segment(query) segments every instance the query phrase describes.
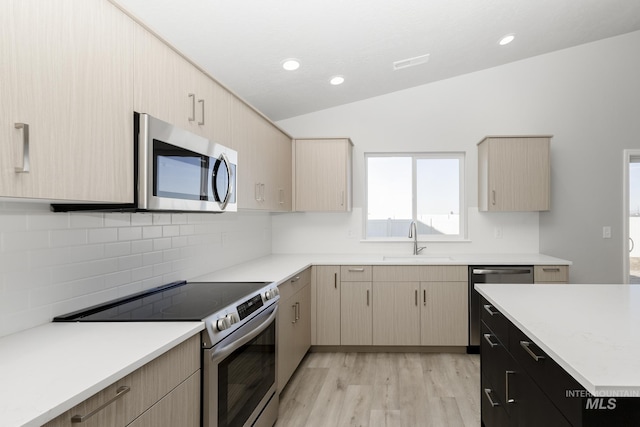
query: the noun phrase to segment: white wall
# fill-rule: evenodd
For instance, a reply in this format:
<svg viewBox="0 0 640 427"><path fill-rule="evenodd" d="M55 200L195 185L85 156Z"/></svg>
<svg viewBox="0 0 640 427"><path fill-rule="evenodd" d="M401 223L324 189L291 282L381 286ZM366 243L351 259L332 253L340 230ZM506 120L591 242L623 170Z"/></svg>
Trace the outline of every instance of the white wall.
<svg viewBox="0 0 640 427"><path fill-rule="evenodd" d="M297 217L277 216L273 218L273 252L289 252L301 248L319 247L339 251L396 250L397 246L371 246L346 237L349 229L361 227L364 192L364 152L403 151L466 151L466 167L467 204L471 220L469 226L471 245L431 243L428 250L432 253L454 251L539 252L572 260L571 282L620 282L622 278L622 149L640 148L640 31L629 34L382 96L277 122L280 126L295 137L328 136L350 136L354 143L354 213L341 215L301 214ZM552 211L539 214L509 214L477 213L477 144L485 135L552 134ZM493 226L509 223L502 240L493 238ZM613 226L613 238L604 240L600 237L603 224ZM328 224L337 225L341 230L329 232ZM358 84L356 80L348 77L346 84Z"/></svg>
<svg viewBox="0 0 640 427"><path fill-rule="evenodd" d="M55 316L176 280L187 279L251 259L269 254L271 250L271 219L266 213L177 214L83 213L50 213L48 204L0 202L0 337L5 335L48 322Z"/></svg>

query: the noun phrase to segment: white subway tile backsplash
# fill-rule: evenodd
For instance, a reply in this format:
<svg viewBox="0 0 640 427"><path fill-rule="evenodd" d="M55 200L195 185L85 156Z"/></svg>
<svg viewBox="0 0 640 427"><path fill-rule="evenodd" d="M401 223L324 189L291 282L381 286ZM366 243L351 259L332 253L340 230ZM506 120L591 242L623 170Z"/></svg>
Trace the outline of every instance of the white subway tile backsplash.
<svg viewBox="0 0 640 427"><path fill-rule="evenodd" d="M0 336L15 332L50 321L52 317L178 280L187 279L271 253L270 215L265 213L232 213L220 215L196 214L88 213L51 213L47 204L40 203L0 202ZM224 248L222 236L223 230L226 236Z"/></svg>

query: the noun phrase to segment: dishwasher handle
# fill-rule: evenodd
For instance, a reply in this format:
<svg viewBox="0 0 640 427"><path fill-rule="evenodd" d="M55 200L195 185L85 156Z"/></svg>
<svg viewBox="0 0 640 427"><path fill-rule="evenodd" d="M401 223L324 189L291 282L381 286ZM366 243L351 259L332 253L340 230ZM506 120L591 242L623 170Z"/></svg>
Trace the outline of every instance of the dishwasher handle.
<svg viewBox="0 0 640 427"><path fill-rule="evenodd" d="M528 268L523 268L501 269L486 269L473 269L471 274L478 275L483 275L494 274L503 275L508 274L512 275L517 274L531 274L532 270Z"/></svg>

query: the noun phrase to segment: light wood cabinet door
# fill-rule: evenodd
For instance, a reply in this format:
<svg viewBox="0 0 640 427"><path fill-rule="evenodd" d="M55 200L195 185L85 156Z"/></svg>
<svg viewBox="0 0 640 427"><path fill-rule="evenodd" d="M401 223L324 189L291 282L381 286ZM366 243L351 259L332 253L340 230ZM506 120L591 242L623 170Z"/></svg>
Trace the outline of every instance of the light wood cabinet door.
<svg viewBox="0 0 640 427"><path fill-rule="evenodd" d="M372 323L373 305L372 282L341 282L341 289L340 308L341 312L340 321L340 345L372 345Z"/></svg>
<svg viewBox="0 0 640 427"><path fill-rule="evenodd" d="M545 211L550 209L550 136L512 136L508 137L487 137L478 144L478 202L480 211Z"/></svg>
<svg viewBox="0 0 640 427"><path fill-rule="evenodd" d="M420 313L419 298L420 282L373 282L373 345L420 345Z"/></svg>
<svg viewBox="0 0 640 427"><path fill-rule="evenodd" d="M140 25L136 25L135 31L134 102L135 111L145 113L176 126L202 136L207 136L207 103L211 102L213 87L208 77L160 39Z"/></svg>
<svg viewBox="0 0 640 427"><path fill-rule="evenodd" d="M315 345L329 345L336 346L341 344L341 292L342 284L340 280L340 266L314 266L316 277L316 293L315 297L316 315L315 334L316 340Z"/></svg>
<svg viewBox="0 0 640 427"><path fill-rule="evenodd" d="M339 139L294 139L295 151L295 211L319 211L342 212L351 211L352 205L352 155L353 145L350 139L346 138Z"/></svg>
<svg viewBox="0 0 640 427"><path fill-rule="evenodd" d="M3 67L2 124L3 147L2 152L0 195L4 196L76 201L133 202L133 106L131 94L133 89L133 21L106 0L62 0L54 2L44 2L37 0L9 0L3 4L3 20L12 20L11 25L3 28L2 53L7 66ZM16 122L28 125L29 172L17 173L15 168L24 165L26 128L15 129ZM6 82L14 87L15 91L8 91L8 101L4 100ZM4 58L7 43L15 46Z"/></svg>
<svg viewBox="0 0 640 427"><path fill-rule="evenodd" d="M420 303L422 304L420 317L421 339L421 345L448 346L468 346L468 282L420 282Z"/></svg>

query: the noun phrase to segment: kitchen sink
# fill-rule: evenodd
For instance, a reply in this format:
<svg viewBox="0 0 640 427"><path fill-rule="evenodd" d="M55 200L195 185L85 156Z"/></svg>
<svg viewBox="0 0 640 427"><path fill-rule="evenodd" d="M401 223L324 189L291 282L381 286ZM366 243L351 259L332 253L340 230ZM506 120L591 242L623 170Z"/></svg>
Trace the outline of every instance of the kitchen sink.
<svg viewBox="0 0 640 427"><path fill-rule="evenodd" d="M403 263L408 262L423 263L427 263L448 262L452 261L452 257L440 256L413 255L415 256L407 255L409 256L384 256L382 261L389 262L399 262Z"/></svg>

